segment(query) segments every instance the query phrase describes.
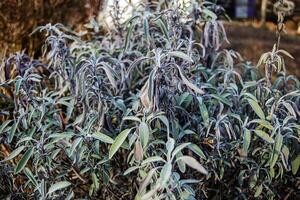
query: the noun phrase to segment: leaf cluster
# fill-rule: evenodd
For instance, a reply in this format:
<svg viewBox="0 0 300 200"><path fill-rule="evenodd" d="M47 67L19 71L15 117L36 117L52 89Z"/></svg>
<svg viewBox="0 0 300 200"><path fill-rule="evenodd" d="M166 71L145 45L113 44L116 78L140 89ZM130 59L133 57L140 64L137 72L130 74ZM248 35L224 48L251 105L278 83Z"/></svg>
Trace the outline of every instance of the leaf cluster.
<svg viewBox="0 0 300 200"><path fill-rule="evenodd" d="M104 35L102 31L92 32L88 40L58 24L41 27L36 30L47 33L41 60L35 60L22 53L16 53L6 61L7 81L1 84L1 101L10 106L1 106L1 114L4 118L0 126L1 163L0 168L5 174L2 183L10 183L0 187L1 194L20 195L26 199L88 198L145 200L150 199L244 199L256 197L272 199L283 198L286 187L296 191L299 186L300 144L300 83L296 77L280 72L283 58L280 54L290 55L285 51L279 50L263 55L261 62L273 65L278 73L272 85L250 62L244 62L238 52L222 48L222 43L227 41L218 6L211 3L194 1L185 6L178 5L177 1L162 1L156 8L141 5L126 22Z"/></svg>

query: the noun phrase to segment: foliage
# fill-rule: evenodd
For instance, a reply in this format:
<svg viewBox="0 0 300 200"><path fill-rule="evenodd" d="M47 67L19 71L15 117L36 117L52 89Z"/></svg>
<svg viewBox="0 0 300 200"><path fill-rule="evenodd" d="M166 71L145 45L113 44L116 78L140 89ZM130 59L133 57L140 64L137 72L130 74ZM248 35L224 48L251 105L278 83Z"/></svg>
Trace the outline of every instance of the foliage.
<svg viewBox="0 0 300 200"><path fill-rule="evenodd" d="M0 168L2 173L0 190L2 197L42 199L73 198L130 199L142 200L149 199L244 199L256 197L263 199L283 198L287 190L299 190L300 138L300 84L297 78L282 71L284 62L282 55L290 55L285 51L275 49L262 57L261 63L274 65L278 73L272 82L268 74L264 76L248 62L244 63L238 52L222 48L222 43L227 41L219 6L211 3L194 1L190 4L178 6L176 1L165 1L155 6L140 6L126 23L117 23L118 27L104 35L91 31L85 36L76 34L59 24L40 27L36 30L46 33L44 53L40 60L35 60L22 53L13 54L5 63L7 81L1 84L2 89L1 98L7 106L1 106L1 114L5 118L0 127L1 158Z"/></svg>

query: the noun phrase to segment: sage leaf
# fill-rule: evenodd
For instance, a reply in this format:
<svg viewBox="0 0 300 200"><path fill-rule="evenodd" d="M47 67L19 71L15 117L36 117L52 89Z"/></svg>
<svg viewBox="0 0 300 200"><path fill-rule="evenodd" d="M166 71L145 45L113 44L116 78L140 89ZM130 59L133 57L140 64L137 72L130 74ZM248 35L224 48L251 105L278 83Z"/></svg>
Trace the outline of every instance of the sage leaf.
<svg viewBox="0 0 300 200"><path fill-rule="evenodd" d="M261 108L257 102L251 99L247 99L247 100L254 111L261 119L265 119L265 115Z"/></svg>
<svg viewBox="0 0 300 200"><path fill-rule="evenodd" d="M126 129L124 130L117 136L112 144L112 145L109 151L109 158L110 160L113 156L118 150L126 139L128 135L132 129Z"/></svg>
<svg viewBox="0 0 300 200"><path fill-rule="evenodd" d="M22 151L25 147L26 146L21 146L19 147L12 152L11 152L9 156L5 158L2 162L8 161L14 158L22 152Z"/></svg>
<svg viewBox="0 0 300 200"><path fill-rule="evenodd" d="M208 173L206 169L194 158L190 156L183 156L177 159L178 161L179 159L185 163L185 164L194 169L195 169L201 173L207 175Z"/></svg>
<svg viewBox="0 0 300 200"><path fill-rule="evenodd" d="M92 137L105 143L112 144L114 141L112 138L107 135L104 134L100 132L95 132L97 133L92 134Z"/></svg>
<svg viewBox="0 0 300 200"><path fill-rule="evenodd" d="M57 191L65 188L71 185L71 183L67 181L60 181L62 182L53 183L55 184L51 185L48 191L47 195L49 195Z"/></svg>
<svg viewBox="0 0 300 200"><path fill-rule="evenodd" d="M21 171L23 170L23 169L26 165L33 153L34 148L32 147L30 148L25 152L23 156L19 161L16 166L14 173L17 174Z"/></svg>
<svg viewBox="0 0 300 200"><path fill-rule="evenodd" d="M274 143L274 139L270 137L267 133L261 130L254 130L254 131L256 134L258 136L262 139L269 143Z"/></svg>

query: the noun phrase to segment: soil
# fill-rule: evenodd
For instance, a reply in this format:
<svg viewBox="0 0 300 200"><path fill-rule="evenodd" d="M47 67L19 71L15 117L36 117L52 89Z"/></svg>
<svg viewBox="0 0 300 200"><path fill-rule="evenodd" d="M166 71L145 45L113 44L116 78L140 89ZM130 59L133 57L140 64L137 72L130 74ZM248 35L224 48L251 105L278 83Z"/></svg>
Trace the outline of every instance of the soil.
<svg viewBox="0 0 300 200"><path fill-rule="evenodd" d="M256 65L261 55L266 52L271 51L274 44L277 40L276 32L268 30L267 28L256 28L250 25L245 25L242 23L235 23L231 24L225 24L225 27L230 44L227 47L237 51L242 55L244 59L250 61ZM299 79L300 75L300 36L296 35L286 34L281 37L280 49L283 49L289 52L295 59L291 59L285 56L286 67L289 74L296 75Z"/></svg>

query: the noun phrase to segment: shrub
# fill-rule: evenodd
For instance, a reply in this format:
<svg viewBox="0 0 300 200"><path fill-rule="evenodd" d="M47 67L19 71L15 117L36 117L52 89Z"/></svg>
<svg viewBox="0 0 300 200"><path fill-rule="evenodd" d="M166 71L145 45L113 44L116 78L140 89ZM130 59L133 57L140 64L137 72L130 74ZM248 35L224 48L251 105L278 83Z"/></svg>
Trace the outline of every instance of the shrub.
<svg viewBox="0 0 300 200"><path fill-rule="evenodd" d="M123 24L114 19L116 29L105 34L105 30L97 31L101 24L90 23L90 32L83 36L73 32L59 24L40 27L36 30L46 32L44 55L37 61L22 53L16 53L5 61L6 82L2 83L1 104L1 114L4 119L0 127L1 154L1 196L22 199L70 199L74 198L99 199L212 199L283 198L286 193L297 195L294 191L299 190L299 172L300 156L299 152L300 128L299 122L300 110L300 84L297 78L285 73L283 55L291 56L285 51L279 49L279 42L272 51L263 55L259 64L265 66L267 72L265 76L250 63L244 61L237 51L223 49L221 44L228 41L221 20L223 11L220 7L208 2L186 4L178 8L176 1L164 1L159 5L138 7L133 16ZM277 73L272 81L273 70Z"/></svg>

